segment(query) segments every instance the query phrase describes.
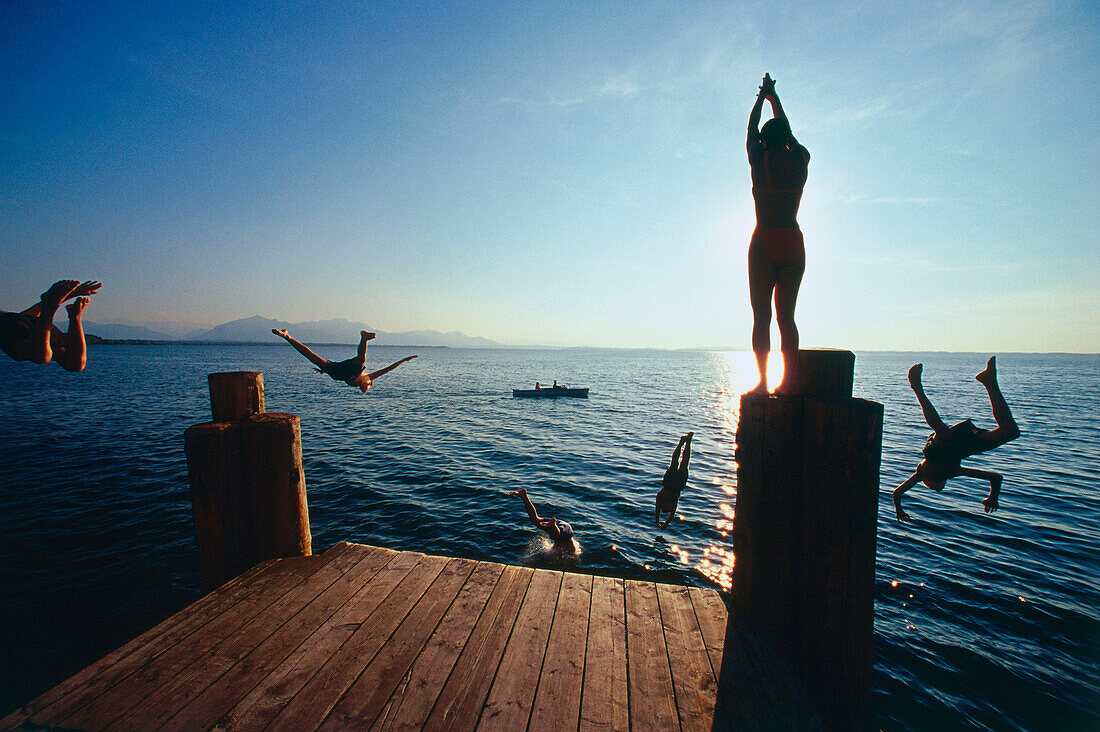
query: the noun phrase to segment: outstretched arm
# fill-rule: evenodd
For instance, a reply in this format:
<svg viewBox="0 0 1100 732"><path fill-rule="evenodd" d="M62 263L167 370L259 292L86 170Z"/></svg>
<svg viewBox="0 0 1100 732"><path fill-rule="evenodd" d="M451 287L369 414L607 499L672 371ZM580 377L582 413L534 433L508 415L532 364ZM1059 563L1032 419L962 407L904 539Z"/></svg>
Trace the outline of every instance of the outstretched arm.
<svg viewBox="0 0 1100 732"><path fill-rule="evenodd" d="M370 378L372 381L396 368L402 364L419 357L416 355L412 355L403 358L396 362L375 372L370 373Z"/></svg>
<svg viewBox="0 0 1100 732"><path fill-rule="evenodd" d="M901 507L901 496L916 484L920 479L920 471L916 471L893 491L893 499L897 520L903 522L909 520L908 514L903 511Z"/></svg>

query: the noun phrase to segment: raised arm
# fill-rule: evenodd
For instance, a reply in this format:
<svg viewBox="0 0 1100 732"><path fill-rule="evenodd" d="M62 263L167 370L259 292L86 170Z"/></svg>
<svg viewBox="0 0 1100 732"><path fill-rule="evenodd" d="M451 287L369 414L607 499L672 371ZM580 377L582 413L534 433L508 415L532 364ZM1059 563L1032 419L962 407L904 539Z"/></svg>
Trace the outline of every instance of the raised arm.
<svg viewBox="0 0 1100 732"><path fill-rule="evenodd" d="M759 90L758 95L750 114L747 136L747 150L751 158L762 149L759 137L759 124L764 100L770 95L774 95L774 80L766 73ZM773 108L777 102L773 102Z"/></svg>

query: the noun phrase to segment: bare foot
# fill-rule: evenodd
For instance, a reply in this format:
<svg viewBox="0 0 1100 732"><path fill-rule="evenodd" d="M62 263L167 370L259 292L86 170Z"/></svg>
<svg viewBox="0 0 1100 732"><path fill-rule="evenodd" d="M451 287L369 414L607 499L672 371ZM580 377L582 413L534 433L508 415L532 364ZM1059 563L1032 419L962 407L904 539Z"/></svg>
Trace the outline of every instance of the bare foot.
<svg viewBox="0 0 1100 732"><path fill-rule="evenodd" d="M693 438L694 432L688 432L685 436L685 440L689 441Z"/></svg>
<svg viewBox="0 0 1100 732"><path fill-rule="evenodd" d="M510 491L509 494L511 496L518 496L522 497L527 495L526 489L521 489L517 491Z"/></svg>
<svg viewBox="0 0 1100 732"><path fill-rule="evenodd" d="M919 363L911 367L908 373L908 381L913 389L921 388L921 379L923 368L923 364Z"/></svg>
<svg viewBox="0 0 1100 732"><path fill-rule="evenodd" d="M271 331L272 333L285 339L289 337L287 329L272 329Z"/></svg>
<svg viewBox="0 0 1100 732"><path fill-rule="evenodd" d="M69 293L69 297L89 296L95 294L102 286L99 281L86 281L81 283Z"/></svg>
<svg viewBox="0 0 1100 732"><path fill-rule="evenodd" d="M76 280L62 280L55 283L45 292L40 297L41 302L46 305L55 309L63 302L68 299L80 283Z"/></svg>
<svg viewBox="0 0 1100 732"><path fill-rule="evenodd" d="M68 313L70 320L76 320L80 319L82 313L91 301L87 296L82 296L77 298L65 308Z"/></svg>
<svg viewBox="0 0 1100 732"><path fill-rule="evenodd" d="M991 356L988 361L985 369L974 377L975 379L984 385L988 385L996 382L997 374L996 367L995 356Z"/></svg>
<svg viewBox="0 0 1100 732"><path fill-rule="evenodd" d="M376 338L376 333L365 331L361 331L361 337L363 337L368 341Z"/></svg>
<svg viewBox="0 0 1100 732"><path fill-rule="evenodd" d="M768 395L768 391L766 382L762 381L758 383L758 385L748 392L749 394Z"/></svg>

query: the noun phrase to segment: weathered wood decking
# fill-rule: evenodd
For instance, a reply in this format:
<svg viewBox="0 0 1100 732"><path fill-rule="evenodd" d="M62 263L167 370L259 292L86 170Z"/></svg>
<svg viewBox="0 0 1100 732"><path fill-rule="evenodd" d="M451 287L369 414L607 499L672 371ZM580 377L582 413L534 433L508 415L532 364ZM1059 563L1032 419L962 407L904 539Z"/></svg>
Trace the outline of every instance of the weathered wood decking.
<svg viewBox="0 0 1100 732"><path fill-rule="evenodd" d="M343 543L318 556L267 561L231 581L0 721L0 728L135 729L361 729L510 730L813 729L820 726L802 695L770 648L728 621L726 607L715 591L432 556Z"/></svg>

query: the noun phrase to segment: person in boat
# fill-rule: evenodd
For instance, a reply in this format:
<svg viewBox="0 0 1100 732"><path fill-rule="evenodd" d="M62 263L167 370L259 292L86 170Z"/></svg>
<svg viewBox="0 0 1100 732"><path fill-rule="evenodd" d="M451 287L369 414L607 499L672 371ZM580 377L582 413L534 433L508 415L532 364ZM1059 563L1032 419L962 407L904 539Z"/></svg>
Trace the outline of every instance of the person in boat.
<svg viewBox="0 0 1100 732"><path fill-rule="evenodd" d="M69 372L80 372L86 367L86 344L82 321L82 314L90 302L89 297L100 289L102 283L95 281L62 280L55 283L40 296L39 302L20 312L0 312L0 348L16 361L29 361L36 364L57 363ZM68 315L68 328L64 333L52 323L57 311L66 300L74 300L65 307Z"/></svg>
<svg viewBox="0 0 1100 732"><path fill-rule="evenodd" d="M660 528L665 528L670 524L677 510L679 498L688 481L688 466L690 458L693 431L681 436L674 451L671 462L663 477L662 486L656 498L655 525ZM668 513L667 519L661 524L661 515L663 511Z"/></svg>
<svg viewBox="0 0 1100 732"><path fill-rule="evenodd" d="M511 491L508 495L521 497L531 522L536 527L546 532L556 548L568 553L576 554L577 549L572 528L568 523L554 517L544 519L539 516L535 507L529 498L526 489L521 489L517 491Z"/></svg>
<svg viewBox="0 0 1100 732"><path fill-rule="evenodd" d="M999 506L999 493L1004 478L998 473L961 467L961 462L964 458L993 449L1019 437L1020 431L998 385L995 356L989 358L985 369L975 377L987 390L996 426L993 430L979 429L969 418L948 428L926 395L921 381L923 364L916 364L908 371L908 379L921 407L926 422L933 430L922 450L924 457L913 474L894 490L893 498L897 519L906 522L910 517L901 508L901 496L920 481L937 492L942 491L948 479L961 476L971 477L990 482L989 496L982 501L986 513L996 511Z"/></svg>
<svg viewBox="0 0 1100 732"><path fill-rule="evenodd" d="M542 388L539 382L536 382L535 385L535 390L541 390Z"/></svg>
<svg viewBox="0 0 1100 732"><path fill-rule="evenodd" d="M805 252L803 236L796 219L806 179L810 154L795 138L775 90L775 81L766 73L749 117L747 146L756 216L756 224L748 250L749 291L753 317L752 345L759 374L759 382L751 393L768 394L767 363L771 347L770 334L773 298L780 335L784 366L784 378L774 393L787 394L797 392L799 335L794 319L796 299L805 268ZM770 102L773 118L758 128L764 100Z"/></svg>
<svg viewBox="0 0 1100 732"><path fill-rule="evenodd" d="M552 389L556 389L563 388L565 387L560 387L556 379L555 379L552 386Z"/></svg>
<svg viewBox="0 0 1100 732"><path fill-rule="evenodd" d="M417 355L408 356L382 369L369 373L365 371L365 363L368 341L374 339L377 334L361 330L361 337L356 357L337 362L329 361L314 352L304 344L288 334L287 329L272 329L272 333L284 339L313 364L318 372L329 375L332 379L344 382L350 386L357 387L364 393L371 389L375 380L406 362L415 359Z"/></svg>

